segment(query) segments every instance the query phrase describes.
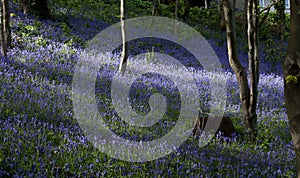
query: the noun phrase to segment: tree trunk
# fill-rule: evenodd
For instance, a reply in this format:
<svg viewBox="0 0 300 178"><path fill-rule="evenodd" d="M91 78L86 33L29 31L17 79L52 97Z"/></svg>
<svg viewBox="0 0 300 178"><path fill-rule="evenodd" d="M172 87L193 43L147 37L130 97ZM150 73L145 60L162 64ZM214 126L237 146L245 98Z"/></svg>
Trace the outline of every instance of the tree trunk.
<svg viewBox="0 0 300 178"><path fill-rule="evenodd" d="M245 22L247 19L247 14L248 0L244 0L244 11L243 16ZM246 37L247 35L247 24L245 23L243 23L243 28L242 26L243 30L242 28L243 32L243 36Z"/></svg>
<svg viewBox="0 0 300 178"><path fill-rule="evenodd" d="M295 0L290 0L291 14L291 19L290 34L287 51L283 66L284 80L284 91L286 107L286 110L289 122L291 132L292 140L294 144L296 156L298 175L300 178L300 108L300 75L299 71L300 61L300 15L299 13L300 9L300 5L299 1Z"/></svg>
<svg viewBox="0 0 300 178"><path fill-rule="evenodd" d="M177 21L178 17L178 7L179 3L178 0L176 0L175 3L175 18Z"/></svg>
<svg viewBox="0 0 300 178"><path fill-rule="evenodd" d="M24 14L31 14L39 17L43 19L50 19L51 17L50 11L48 7L47 0L20 0L20 2L21 8Z"/></svg>
<svg viewBox="0 0 300 178"><path fill-rule="evenodd" d="M20 0L20 4L22 11L24 14L28 14L29 13L29 9L28 11L29 8L29 5L27 1L29 0Z"/></svg>
<svg viewBox="0 0 300 178"><path fill-rule="evenodd" d="M210 8L210 1L212 0L204 0L204 4L205 2L204 7L207 8L205 9Z"/></svg>
<svg viewBox="0 0 300 178"><path fill-rule="evenodd" d="M236 40L234 16L232 8L232 6L229 0L222 0L222 5L223 3L225 21L227 36L228 56L230 65L237 77L239 88L242 112L244 121L244 128L245 126L246 136L249 132L250 136L249 137L252 141L252 137L255 132L255 125L252 124L252 120L250 116L250 110L257 109L252 107L250 107L250 103L254 103L255 101L256 100L250 101L250 90L248 85L247 74L244 68L239 61L237 53ZM250 131L247 129L249 126L250 130ZM251 97L252 98L255 96L253 95Z"/></svg>
<svg viewBox="0 0 300 178"><path fill-rule="evenodd" d="M158 10L157 9L159 5L159 0L153 0L152 14L152 16L158 15Z"/></svg>
<svg viewBox="0 0 300 178"><path fill-rule="evenodd" d="M276 13L277 24L276 24L278 32L279 39L282 41L286 40L285 39L285 0L277 0L277 1L274 7L275 7ZM280 51L284 51L285 48L284 43L281 43L280 46L279 50L280 50L279 56L280 60L283 59L284 55L285 54Z"/></svg>
<svg viewBox="0 0 300 178"><path fill-rule="evenodd" d="M178 13L178 9L179 1L177 0L175 2L175 14L174 12L175 16L174 27L174 32L172 33L177 34L177 27Z"/></svg>
<svg viewBox="0 0 300 178"><path fill-rule="evenodd" d="M235 19L235 15L236 5L236 0L232 0L233 4L232 7L233 7L232 11L233 9L233 16Z"/></svg>
<svg viewBox="0 0 300 178"><path fill-rule="evenodd" d="M6 57L7 55L7 48L5 40L4 29L3 20L4 22L4 15L3 17L4 12L3 8L3 4L2 3L4 2L1 2L1 51L2 55Z"/></svg>
<svg viewBox="0 0 300 178"><path fill-rule="evenodd" d="M275 6L274 6L276 11L277 25L278 30L280 39L283 40L284 40L285 26L285 0L277 0Z"/></svg>
<svg viewBox="0 0 300 178"><path fill-rule="evenodd" d="M187 19L189 17L190 9L190 0L185 0L184 14L184 19Z"/></svg>
<svg viewBox="0 0 300 178"><path fill-rule="evenodd" d="M226 28L225 17L224 12L224 8L221 6L223 6L221 2L220 4L221 8L220 8L222 16L221 17L220 29L223 30L227 29Z"/></svg>
<svg viewBox="0 0 300 178"><path fill-rule="evenodd" d="M7 0L2 0L1 15L1 30L2 48L2 53L6 58L7 54L7 50L11 47L11 37L10 20L9 5L9 1Z"/></svg>
<svg viewBox="0 0 300 178"><path fill-rule="evenodd" d="M248 0L247 16L248 28L248 44L249 48L248 53L249 66L250 80L250 95L249 112L249 116L248 118L244 118L244 128L246 132L250 134L249 136L255 138L257 134L256 126L257 124L257 113L256 115L257 99L258 92L257 90L259 79L259 52L258 54L259 46L258 31L259 19L258 0Z"/></svg>
<svg viewBox="0 0 300 178"><path fill-rule="evenodd" d="M127 64L129 50L128 49L128 45L126 33L126 22L125 24L126 16L126 0L121 0L120 10L121 16L121 24L122 42L122 53L120 62L119 71L120 72L125 72Z"/></svg>
<svg viewBox="0 0 300 178"><path fill-rule="evenodd" d="M36 0L35 3L35 9L36 9L38 13L37 15L41 18L46 19L50 19L51 17L47 2L47 0Z"/></svg>

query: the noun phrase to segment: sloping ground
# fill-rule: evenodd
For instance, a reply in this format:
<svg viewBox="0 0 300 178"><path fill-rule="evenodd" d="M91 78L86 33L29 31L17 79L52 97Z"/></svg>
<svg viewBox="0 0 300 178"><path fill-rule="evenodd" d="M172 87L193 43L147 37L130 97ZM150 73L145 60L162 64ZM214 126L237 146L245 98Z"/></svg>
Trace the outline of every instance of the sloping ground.
<svg viewBox="0 0 300 178"><path fill-rule="evenodd" d="M10 59L0 58L0 131L0 176L26 176L30 177L71 176L104 176L108 177L129 176L188 176L218 177L226 175L228 177L291 177L295 176L294 154L284 108L283 87L282 78L277 75L270 73L267 62L262 64L262 71L259 88L259 100L258 109L260 130L257 143L252 145L239 140L233 140L231 145L222 145L214 142L203 148L199 148L197 140L190 138L175 152L163 158L153 161L142 163L123 162L109 157L94 148L91 143L87 140L73 116L73 109L71 97L72 78L75 65L83 51L85 43L108 25L97 19L90 20L83 16L61 16L65 21L40 21L15 11L16 16L12 17L13 43L14 47L10 52ZM123 138L140 141L152 140L161 136L173 128L180 111L180 107L178 90L172 81L156 75L143 75L133 84L129 94L130 101L137 112L143 114L149 113L150 108L147 102L153 93L160 92L166 95L169 105L167 115L153 127L147 128L131 127L118 116L111 101L110 90L113 77L116 73L119 60L119 54L107 54L101 58L103 66L99 70L96 85L96 96L98 107L109 128ZM194 67L194 60L181 49L167 44L157 48L174 56L188 66L195 79L199 94L201 107L208 109L210 101L210 89L209 82L214 76L202 70L200 66ZM227 80L227 95L226 114L233 116L235 126L241 127L239 103L236 78L229 70L225 73ZM215 46L213 40L209 40L224 66L228 66L226 48L222 46ZM144 51L150 50L144 42ZM245 63L245 54L239 54Z"/></svg>

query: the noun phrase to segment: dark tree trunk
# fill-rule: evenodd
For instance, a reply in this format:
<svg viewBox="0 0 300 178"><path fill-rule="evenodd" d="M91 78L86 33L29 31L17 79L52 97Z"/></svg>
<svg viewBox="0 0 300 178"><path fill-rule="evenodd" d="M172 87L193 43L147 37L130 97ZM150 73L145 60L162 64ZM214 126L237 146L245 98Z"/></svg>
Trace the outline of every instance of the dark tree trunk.
<svg viewBox="0 0 300 178"><path fill-rule="evenodd" d="M190 0L185 0L184 14L184 19L188 19L190 11Z"/></svg>
<svg viewBox="0 0 300 178"><path fill-rule="evenodd" d="M43 19L50 19L51 17L50 11L48 7L47 0L20 0L20 2L21 8L24 14L31 14L39 17Z"/></svg>
<svg viewBox="0 0 300 178"><path fill-rule="evenodd" d="M277 25L278 30L280 39L283 40L284 40L285 26L285 0L277 0L277 1L274 6L276 11Z"/></svg>
<svg viewBox="0 0 300 178"><path fill-rule="evenodd" d="M249 133L250 137L255 138L257 134L256 126L257 124L257 116L256 112L257 104L257 97L258 93L257 89L259 80L259 55L258 57L259 43L258 33L259 25L259 17L258 0L248 0L247 16L248 28L248 44L249 48L248 53L249 66L250 82L250 94L249 109L248 107L249 112L249 116L248 118L244 118L244 126L246 133Z"/></svg>
<svg viewBox="0 0 300 178"><path fill-rule="evenodd" d="M244 11L243 16L245 22L247 19L247 14L248 0L244 0ZM242 28L243 32L243 36L246 37L247 35L247 24L245 23L243 23L243 28L242 26L243 30Z"/></svg>
<svg viewBox="0 0 300 178"><path fill-rule="evenodd" d="M35 8L37 11L37 15L41 18L46 19L50 19L51 17L47 2L47 0L36 0L35 3Z"/></svg>
<svg viewBox="0 0 300 178"><path fill-rule="evenodd" d="M178 17L178 8L179 4L178 0L176 0L175 3L175 10L174 15L175 13L175 18L177 21Z"/></svg>
<svg viewBox="0 0 300 178"><path fill-rule="evenodd" d="M292 139L294 145L296 156L298 175L300 178L300 72L299 74L300 68L299 69L300 63L300 13L299 15L300 8L300 4L298 0L290 0L291 10L291 18L290 35L288 43L288 47L286 55L283 66L284 80L284 93L285 97L286 109L290 127Z"/></svg>
<svg viewBox="0 0 300 178"><path fill-rule="evenodd" d="M9 1L7 0L2 0L1 15L1 29L2 53L5 56L7 56L7 51L11 46L11 37L10 20L9 5Z"/></svg>
<svg viewBox="0 0 300 178"><path fill-rule="evenodd" d="M22 11L24 14L28 14L29 12L29 8L30 4L29 6L30 2L27 1L29 0L20 0L20 4Z"/></svg>
<svg viewBox="0 0 300 178"><path fill-rule="evenodd" d="M174 34L177 34L177 25L178 15L178 11L179 1L177 0L175 2L175 10L174 14L175 14L174 29Z"/></svg>
<svg viewBox="0 0 300 178"><path fill-rule="evenodd" d="M158 12L159 0L153 0L152 12L152 16L158 15Z"/></svg>
<svg viewBox="0 0 300 178"><path fill-rule="evenodd" d="M226 30L226 25L225 20L224 9L222 3L220 5L221 15L222 13L220 25L221 30Z"/></svg>

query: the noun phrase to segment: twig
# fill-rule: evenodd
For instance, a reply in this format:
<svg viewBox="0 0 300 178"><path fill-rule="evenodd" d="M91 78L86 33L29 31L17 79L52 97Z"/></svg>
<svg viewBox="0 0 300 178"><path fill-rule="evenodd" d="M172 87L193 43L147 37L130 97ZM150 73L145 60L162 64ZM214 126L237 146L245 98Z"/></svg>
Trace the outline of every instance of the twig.
<svg viewBox="0 0 300 178"><path fill-rule="evenodd" d="M275 2L271 4L265 8L261 11L260 10L260 14L265 11L266 11L266 12L263 17L260 21L259 25L258 26L259 29L264 22L269 14L270 10L272 7L273 6L276 4Z"/></svg>

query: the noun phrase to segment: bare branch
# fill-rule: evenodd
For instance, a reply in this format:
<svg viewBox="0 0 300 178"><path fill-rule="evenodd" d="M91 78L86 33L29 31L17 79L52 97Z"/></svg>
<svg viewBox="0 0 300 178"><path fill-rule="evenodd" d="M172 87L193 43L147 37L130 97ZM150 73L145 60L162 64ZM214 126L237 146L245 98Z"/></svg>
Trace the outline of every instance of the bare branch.
<svg viewBox="0 0 300 178"><path fill-rule="evenodd" d="M260 13L261 15L264 11L265 13L264 15L261 19L258 27L262 27L261 26L264 22L269 14L270 11L272 7L279 3L277 0L276 2L274 2L266 7L260 11Z"/></svg>

